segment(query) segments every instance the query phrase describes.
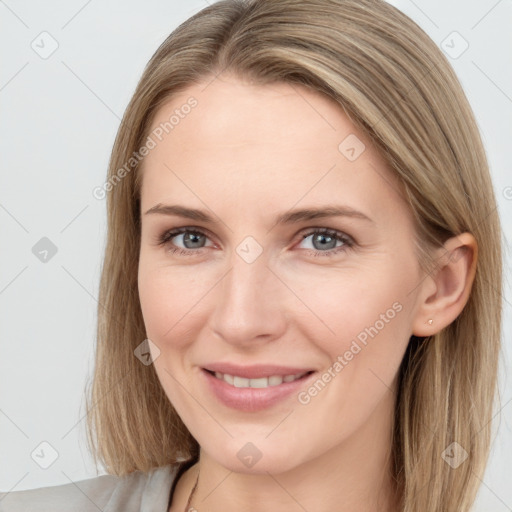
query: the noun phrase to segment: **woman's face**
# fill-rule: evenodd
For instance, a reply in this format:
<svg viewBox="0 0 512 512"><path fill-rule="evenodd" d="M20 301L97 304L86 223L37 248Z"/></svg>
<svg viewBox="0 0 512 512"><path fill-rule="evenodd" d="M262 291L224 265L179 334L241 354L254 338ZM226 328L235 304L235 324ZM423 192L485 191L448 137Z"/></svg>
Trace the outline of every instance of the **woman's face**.
<svg viewBox="0 0 512 512"><path fill-rule="evenodd" d="M232 76L220 76L213 81L191 86L159 109L150 131L149 154L144 158L141 197L142 230L138 281L142 312L158 378L171 402L203 451L224 467L241 472L282 472L351 444L371 453L372 443L390 440L389 426L398 369L417 318L420 269L414 251L412 217L400 193L401 188L377 151L331 100L298 86L282 84L260 86L244 83ZM231 365L222 380L205 371L223 364ZM282 377L311 371L303 378L289 382Z"/></svg>

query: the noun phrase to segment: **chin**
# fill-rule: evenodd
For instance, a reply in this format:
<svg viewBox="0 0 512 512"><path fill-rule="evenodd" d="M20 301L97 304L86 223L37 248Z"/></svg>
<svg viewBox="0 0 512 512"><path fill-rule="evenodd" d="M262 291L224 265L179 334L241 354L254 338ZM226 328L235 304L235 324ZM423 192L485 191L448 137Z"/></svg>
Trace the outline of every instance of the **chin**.
<svg viewBox="0 0 512 512"><path fill-rule="evenodd" d="M221 446L220 452L216 453L219 449L218 444L213 452L209 452L209 456L213 458L218 464L231 471L236 473L249 474L280 474L291 470L301 464L301 461L289 458L294 449L290 447L285 447L280 451L269 442L266 447L259 447L257 443L246 442L246 443L235 442L233 447L229 446ZM235 456L227 456L228 453L233 453Z"/></svg>

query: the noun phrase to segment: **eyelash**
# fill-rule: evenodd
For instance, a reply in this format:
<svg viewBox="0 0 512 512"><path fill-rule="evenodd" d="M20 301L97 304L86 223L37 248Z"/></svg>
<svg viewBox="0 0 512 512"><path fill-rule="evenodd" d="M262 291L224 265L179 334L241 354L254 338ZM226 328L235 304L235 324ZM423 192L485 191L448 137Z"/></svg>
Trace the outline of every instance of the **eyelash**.
<svg viewBox="0 0 512 512"><path fill-rule="evenodd" d="M327 228L312 228L306 233L301 234L301 241L310 236L319 233L336 238L339 241L343 242L344 245L326 251L322 251L313 249L302 249L316 257L331 257L345 251L352 249L355 244L352 238L341 232ZM195 235L203 235L208 237L207 233L203 232L200 228L183 227L170 230L164 232L158 237L157 244L162 246L168 243L171 239L180 234L187 233L191 233ZM192 249L185 249L178 247L171 247L169 250L170 253L185 256L200 254L204 248Z"/></svg>

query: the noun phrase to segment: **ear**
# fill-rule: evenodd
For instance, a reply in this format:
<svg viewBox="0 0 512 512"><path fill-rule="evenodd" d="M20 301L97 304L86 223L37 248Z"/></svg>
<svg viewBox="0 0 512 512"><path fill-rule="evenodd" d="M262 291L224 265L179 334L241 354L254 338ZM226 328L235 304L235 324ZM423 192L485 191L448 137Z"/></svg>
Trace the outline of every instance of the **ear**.
<svg viewBox="0 0 512 512"><path fill-rule="evenodd" d="M427 337L435 334L454 321L459 315L468 301L476 271L476 267L478 255L478 246L474 236L466 232L447 240L435 255L436 266L423 281L418 298L417 311L413 325L413 335L420 337ZM429 319L433 320L432 325L427 324Z"/></svg>

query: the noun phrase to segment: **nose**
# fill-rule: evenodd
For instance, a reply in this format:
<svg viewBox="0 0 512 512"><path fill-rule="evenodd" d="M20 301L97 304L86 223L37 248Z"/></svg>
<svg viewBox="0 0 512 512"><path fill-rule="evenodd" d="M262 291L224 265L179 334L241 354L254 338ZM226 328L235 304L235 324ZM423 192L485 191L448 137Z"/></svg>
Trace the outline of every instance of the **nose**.
<svg viewBox="0 0 512 512"><path fill-rule="evenodd" d="M286 329L287 315L285 314L287 302L286 294L292 294L278 277L276 271L270 268L264 251L255 261L248 263L234 251L230 263L230 269L218 285L214 288L215 292L214 297L215 309L210 318L211 327L215 335L226 342L239 347L249 347L262 343L266 343L282 336Z"/></svg>

